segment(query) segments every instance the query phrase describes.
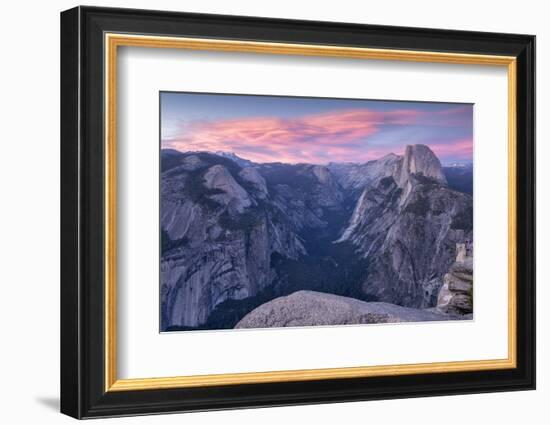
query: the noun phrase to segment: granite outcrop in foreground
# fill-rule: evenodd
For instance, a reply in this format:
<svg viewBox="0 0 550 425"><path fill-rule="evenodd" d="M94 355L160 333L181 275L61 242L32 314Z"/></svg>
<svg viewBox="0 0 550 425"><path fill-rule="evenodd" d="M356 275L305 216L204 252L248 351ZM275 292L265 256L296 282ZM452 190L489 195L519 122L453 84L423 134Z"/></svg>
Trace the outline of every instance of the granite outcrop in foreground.
<svg viewBox="0 0 550 425"><path fill-rule="evenodd" d="M473 312L473 260L472 256L468 256L467 250L465 244L459 244L456 261L445 275L443 279L443 285L439 293L437 305L437 311L448 314L463 315L471 315Z"/></svg>
<svg viewBox="0 0 550 425"><path fill-rule="evenodd" d="M298 291L290 295L277 298L260 306L248 314L237 324L235 328L262 328L331 325L387 323L433 321L442 321L457 318L431 311L404 307L384 302L366 302L351 298L330 294L311 291Z"/></svg>

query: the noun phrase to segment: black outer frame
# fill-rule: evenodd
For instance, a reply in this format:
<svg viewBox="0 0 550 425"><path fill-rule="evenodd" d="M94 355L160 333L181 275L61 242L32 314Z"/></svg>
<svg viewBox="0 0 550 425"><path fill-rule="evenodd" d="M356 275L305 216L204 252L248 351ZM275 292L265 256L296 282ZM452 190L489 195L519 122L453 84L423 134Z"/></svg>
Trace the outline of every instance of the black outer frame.
<svg viewBox="0 0 550 425"><path fill-rule="evenodd" d="M352 24L108 8L78 7L61 12L61 413L80 418L302 404L535 389L535 36L523 35L363 25ZM104 392L104 150L103 146L104 78L104 32L113 32L345 46L517 56L517 306L517 368L506 370L442 373L297 382L250 384L196 388L115 392Z"/></svg>

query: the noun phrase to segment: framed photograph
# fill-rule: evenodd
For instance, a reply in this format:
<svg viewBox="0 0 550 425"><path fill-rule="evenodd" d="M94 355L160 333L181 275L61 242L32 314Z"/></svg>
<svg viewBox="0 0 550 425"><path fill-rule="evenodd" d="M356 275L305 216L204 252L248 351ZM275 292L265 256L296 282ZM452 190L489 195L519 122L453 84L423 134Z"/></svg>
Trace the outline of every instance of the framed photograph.
<svg viewBox="0 0 550 425"><path fill-rule="evenodd" d="M79 418L535 389L535 36L119 9L79 7L61 13L61 222L61 412Z"/></svg>

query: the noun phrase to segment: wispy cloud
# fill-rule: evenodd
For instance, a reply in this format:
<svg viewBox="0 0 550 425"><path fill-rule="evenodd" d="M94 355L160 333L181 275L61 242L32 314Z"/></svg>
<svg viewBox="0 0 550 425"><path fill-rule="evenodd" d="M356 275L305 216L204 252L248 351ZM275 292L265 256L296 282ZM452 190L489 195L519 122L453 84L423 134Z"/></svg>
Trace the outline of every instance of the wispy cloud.
<svg viewBox="0 0 550 425"><path fill-rule="evenodd" d="M453 143L433 143L429 144L430 147L438 157L443 158L452 158L459 161L471 161L473 154L473 142L472 138L467 138L465 139L453 141Z"/></svg>
<svg viewBox="0 0 550 425"><path fill-rule="evenodd" d="M397 109L383 111L366 108L339 110L333 112L304 115L290 118L274 117L249 117L208 121L203 120L182 124L171 134L163 137L162 144L164 148L173 148L183 151L231 151L239 155L258 162L304 162L325 163L329 161L349 161L360 162L377 158L391 152L401 153L406 144L427 142L440 157L471 154L472 140L463 137L452 141L452 134L458 128L463 128L466 114L464 107L458 106L430 112L414 109ZM407 130L410 130L411 139L407 140ZM422 140L424 133L429 134L426 140ZM438 143L437 138L440 133L442 141ZM420 130L427 127L430 131Z"/></svg>

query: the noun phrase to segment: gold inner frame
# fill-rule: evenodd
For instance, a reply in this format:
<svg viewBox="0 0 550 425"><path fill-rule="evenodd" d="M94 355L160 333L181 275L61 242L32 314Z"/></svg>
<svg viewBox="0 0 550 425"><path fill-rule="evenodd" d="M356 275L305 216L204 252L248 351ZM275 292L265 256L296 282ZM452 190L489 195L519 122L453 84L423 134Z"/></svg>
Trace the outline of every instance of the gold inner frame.
<svg viewBox="0 0 550 425"><path fill-rule="evenodd" d="M122 391L279 382L416 374L421 373L439 373L516 368L516 333L517 329L516 314L516 262L517 244L516 219L516 58L512 56L500 56L386 49L379 49L316 45L170 37L106 33L104 41L105 51L105 188L105 330L105 391ZM117 262L116 249L116 197L117 75L117 48L120 46L240 52L291 55L316 56L400 61L502 66L507 68L508 76L508 357L504 359L371 366L221 374L123 379L117 379L116 269Z"/></svg>

